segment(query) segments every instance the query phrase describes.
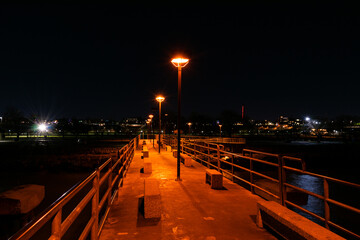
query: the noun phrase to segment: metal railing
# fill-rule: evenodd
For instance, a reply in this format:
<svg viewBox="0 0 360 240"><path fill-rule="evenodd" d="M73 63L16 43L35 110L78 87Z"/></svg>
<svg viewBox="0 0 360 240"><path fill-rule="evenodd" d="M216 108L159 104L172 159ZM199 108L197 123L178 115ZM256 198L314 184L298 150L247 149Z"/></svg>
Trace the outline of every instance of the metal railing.
<svg viewBox="0 0 360 240"><path fill-rule="evenodd" d="M331 204L344 210L348 210L356 214L360 214L360 209L330 198L330 187L329 182L331 182L350 187L356 191L360 189L360 185L353 183L321 175L306 171L306 167L305 163L302 159L293 157L280 155L246 149L240 154L224 151L224 148L217 144L213 144L206 142L187 140L181 140L181 151L196 160L210 168L214 168L222 172L225 177L229 177L233 181L238 180L238 182L243 183L249 186L252 193L258 193L260 191L272 197L284 206L288 207L291 206L315 218L324 223L325 227L329 229L331 227L354 238L360 239L360 235L330 220L331 212L330 204ZM301 193L315 197L323 201L324 205L323 216L319 214L312 212L287 199L287 189L292 189ZM288 182L286 177L290 173L294 173L303 175L307 175L319 178L323 181L323 194L318 194L297 186ZM258 179L264 179L276 185L278 189L275 193L257 184ZM164 140L166 144L176 147L176 140L168 135ZM249 174L247 178L243 175L239 174L240 170ZM299 167L290 166L295 164Z"/></svg>
<svg viewBox="0 0 360 240"><path fill-rule="evenodd" d="M204 139L204 141L216 143L223 143L240 144L245 144L246 142L247 141L243 138L211 138L207 139Z"/></svg>
<svg viewBox="0 0 360 240"><path fill-rule="evenodd" d="M75 224L79 216L88 204L91 204L91 216L87 222L78 239L82 240L88 238L89 233L92 240L98 239L110 209L111 205L117 196L119 187L122 185L124 176L125 176L134 155L134 150L138 147L139 141L139 135L118 151L118 159L114 159L110 158L92 173L84 180L75 185L39 215L8 240L23 240L32 238L35 234L43 228L45 224L51 221L51 226L50 240L60 240L67 232L70 227ZM79 202L63 220L63 209L66 204L77 197L85 190L85 196L81 197Z"/></svg>

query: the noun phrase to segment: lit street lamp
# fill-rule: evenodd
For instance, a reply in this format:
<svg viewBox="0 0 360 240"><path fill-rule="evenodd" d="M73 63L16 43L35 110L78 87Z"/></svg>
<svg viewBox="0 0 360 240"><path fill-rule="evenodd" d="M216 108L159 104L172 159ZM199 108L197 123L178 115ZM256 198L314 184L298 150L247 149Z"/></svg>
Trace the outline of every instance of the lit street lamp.
<svg viewBox="0 0 360 240"><path fill-rule="evenodd" d="M219 123L220 133L220 138L222 136L221 129L222 125L220 124Z"/></svg>
<svg viewBox="0 0 360 240"><path fill-rule="evenodd" d="M158 96L157 98L156 96L156 99L159 103L159 137L158 141L159 149L159 153L160 153L161 137L161 103L166 99L162 96Z"/></svg>
<svg viewBox="0 0 360 240"><path fill-rule="evenodd" d="M42 124L38 124L37 128L39 132L43 134L46 139L47 126L46 123L40 123Z"/></svg>
<svg viewBox="0 0 360 240"><path fill-rule="evenodd" d="M41 132L45 132L47 129L47 127L45 123L40 124L38 126L38 130Z"/></svg>
<svg viewBox="0 0 360 240"><path fill-rule="evenodd" d="M191 132L191 127L192 123L190 122L188 123L187 123L189 127L189 136Z"/></svg>
<svg viewBox="0 0 360 240"><path fill-rule="evenodd" d="M147 119L146 122L146 123L148 127L147 135L147 139L149 139L150 131L150 127L151 119Z"/></svg>
<svg viewBox="0 0 360 240"><path fill-rule="evenodd" d="M150 129L152 137L153 139L153 133L152 124L152 120L154 116L155 115L151 114L149 115L150 123L150 127L151 131ZM154 138L153 140L153 148L154 146Z"/></svg>
<svg viewBox="0 0 360 240"><path fill-rule="evenodd" d="M177 129L178 134L177 149L177 181L181 181L180 176L180 147L181 141L180 137L181 113L181 69L187 65L189 61L189 59L183 58L175 58L171 60L171 62L174 66L178 68L178 110Z"/></svg>

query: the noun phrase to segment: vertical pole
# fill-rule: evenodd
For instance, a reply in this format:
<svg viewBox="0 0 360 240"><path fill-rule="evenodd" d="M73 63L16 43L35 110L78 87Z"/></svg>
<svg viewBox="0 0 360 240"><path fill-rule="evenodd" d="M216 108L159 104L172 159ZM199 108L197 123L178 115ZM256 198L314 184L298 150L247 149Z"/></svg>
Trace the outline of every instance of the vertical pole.
<svg viewBox="0 0 360 240"><path fill-rule="evenodd" d="M285 186L284 182L285 172L283 168L283 164L284 164L282 155L279 155L278 158L278 171L279 187L280 201L281 205L285 206L285 198L286 193Z"/></svg>
<svg viewBox="0 0 360 240"><path fill-rule="evenodd" d="M329 199L329 185L327 179L324 178L323 182L324 186L324 203L325 219L325 226L328 230L329 229L329 225L328 223L330 219L330 209L329 204L327 200Z"/></svg>
<svg viewBox="0 0 360 240"><path fill-rule="evenodd" d="M250 164L249 162L250 166L250 180L251 186L250 186L252 194L255 194L255 190L253 185L254 185L253 170L253 164L252 157L252 153L250 153Z"/></svg>
<svg viewBox="0 0 360 240"><path fill-rule="evenodd" d="M61 230L62 214L62 210L61 208L55 216L52 222L52 231L51 238L48 239L55 240L60 240L61 238Z"/></svg>
<svg viewBox="0 0 360 240"><path fill-rule="evenodd" d="M92 199L92 217L94 220L94 222L91 231L91 240L97 240L98 238L98 215L99 194L99 186L100 172L98 168L96 171L96 175L93 181L93 188L95 189L95 193Z"/></svg>
<svg viewBox="0 0 360 240"><path fill-rule="evenodd" d="M178 111L177 128L178 132L177 151L177 181L181 181L180 176L180 143L181 145L180 138L181 140L180 135L181 115L181 68L179 65L178 70Z"/></svg>
<svg viewBox="0 0 360 240"><path fill-rule="evenodd" d="M161 100L159 103L159 143L158 141L159 148L159 152L160 154L161 139Z"/></svg>
<svg viewBox="0 0 360 240"><path fill-rule="evenodd" d="M210 148L209 143L205 143L207 144L207 168L210 168L209 162L211 161L210 156L209 158L210 154Z"/></svg>
<svg viewBox="0 0 360 240"><path fill-rule="evenodd" d="M151 136L153 141L153 147L154 147L154 132L152 127L152 119L150 123L151 125L150 126L151 126ZM150 140L151 141L151 140ZM150 143L151 143L151 142Z"/></svg>
<svg viewBox="0 0 360 240"><path fill-rule="evenodd" d="M219 169L217 169L220 173L220 147L217 143L217 168Z"/></svg>
<svg viewBox="0 0 360 240"><path fill-rule="evenodd" d="M110 163L109 170L110 168L110 173L108 177L108 189L110 189L110 193L109 193L107 201L108 201L108 206L109 208L111 204L112 192L112 185L111 187L112 181L113 167L112 160Z"/></svg>
<svg viewBox="0 0 360 240"><path fill-rule="evenodd" d="M234 162L234 157L235 156L231 155L232 163L232 167L231 165L232 171L232 180L234 183L234 164L233 166Z"/></svg>

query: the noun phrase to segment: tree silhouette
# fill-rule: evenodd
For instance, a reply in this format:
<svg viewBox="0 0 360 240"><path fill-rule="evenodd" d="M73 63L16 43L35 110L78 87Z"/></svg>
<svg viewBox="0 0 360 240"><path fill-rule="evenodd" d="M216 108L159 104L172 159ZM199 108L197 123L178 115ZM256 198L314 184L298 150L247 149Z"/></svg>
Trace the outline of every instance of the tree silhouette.
<svg viewBox="0 0 360 240"><path fill-rule="evenodd" d="M10 132L14 132L18 135L17 136L16 140L18 141L21 133L26 132L28 127L28 122L21 111L18 109L14 107L9 107L5 110L3 118L2 127L3 131Z"/></svg>

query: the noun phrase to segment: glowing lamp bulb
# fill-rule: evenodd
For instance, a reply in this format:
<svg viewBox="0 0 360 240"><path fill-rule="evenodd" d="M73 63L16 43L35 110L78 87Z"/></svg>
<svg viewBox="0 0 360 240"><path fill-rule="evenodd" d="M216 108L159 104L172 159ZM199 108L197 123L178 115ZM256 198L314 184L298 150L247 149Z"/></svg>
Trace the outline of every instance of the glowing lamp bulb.
<svg viewBox="0 0 360 240"><path fill-rule="evenodd" d="M162 96L158 96L157 98L156 96L156 100L160 103L164 101L166 99Z"/></svg>
<svg viewBox="0 0 360 240"><path fill-rule="evenodd" d="M38 130L42 132L46 131L47 128L45 124L39 124L38 126Z"/></svg>
<svg viewBox="0 0 360 240"><path fill-rule="evenodd" d="M171 60L171 63L176 67L184 67L188 64L189 60L190 59L182 58L175 58Z"/></svg>

